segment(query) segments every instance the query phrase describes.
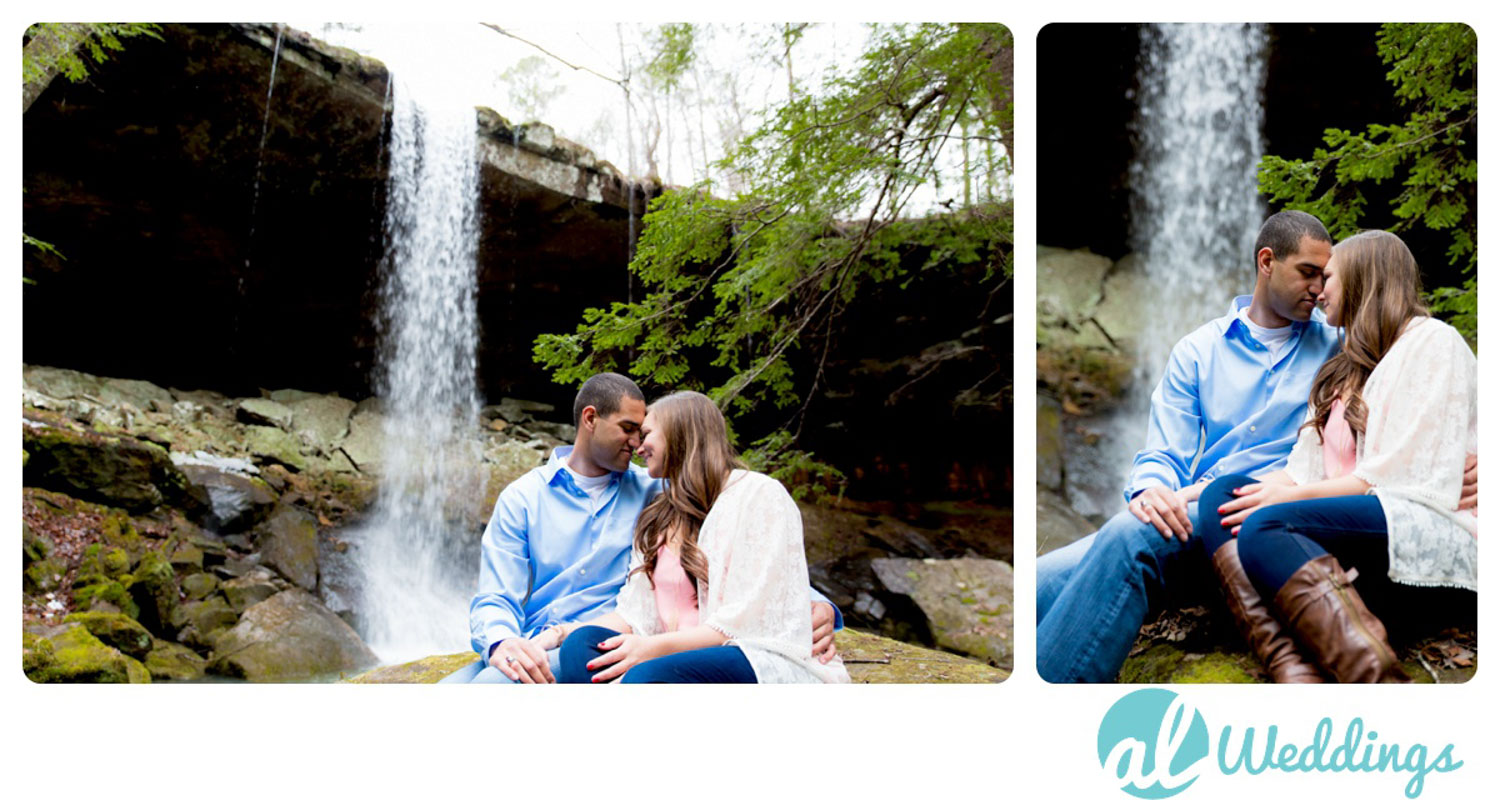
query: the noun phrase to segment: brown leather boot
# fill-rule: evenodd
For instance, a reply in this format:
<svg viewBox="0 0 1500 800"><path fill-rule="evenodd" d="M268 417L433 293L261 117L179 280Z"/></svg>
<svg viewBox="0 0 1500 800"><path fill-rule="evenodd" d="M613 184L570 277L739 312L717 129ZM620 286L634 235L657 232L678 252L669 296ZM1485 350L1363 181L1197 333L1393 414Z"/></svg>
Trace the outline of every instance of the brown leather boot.
<svg viewBox="0 0 1500 800"><path fill-rule="evenodd" d="M1346 574L1332 555L1325 554L1304 564L1287 581L1274 598L1274 607L1305 652L1312 654L1321 668L1341 683L1410 682L1389 643L1384 625L1368 609L1351 584L1355 574Z"/></svg>
<svg viewBox="0 0 1500 800"><path fill-rule="evenodd" d="M1290 635L1284 630L1244 571L1238 556L1238 541L1232 538L1212 555L1212 566L1240 634L1276 683L1322 683L1323 679L1315 665L1304 658Z"/></svg>

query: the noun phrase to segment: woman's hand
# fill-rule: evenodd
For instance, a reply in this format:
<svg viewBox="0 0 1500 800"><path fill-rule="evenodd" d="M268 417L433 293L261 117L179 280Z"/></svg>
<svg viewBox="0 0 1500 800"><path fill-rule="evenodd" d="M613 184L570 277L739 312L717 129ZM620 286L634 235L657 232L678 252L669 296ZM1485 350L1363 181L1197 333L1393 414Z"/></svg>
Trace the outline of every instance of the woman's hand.
<svg viewBox="0 0 1500 800"><path fill-rule="evenodd" d="M588 662L587 668L592 674L592 682L596 683L612 681L618 678L635 665L647 660L667 654L658 647L654 637L640 635L631 633L614 636L600 642L598 648L605 651L602 655Z"/></svg>
<svg viewBox="0 0 1500 800"><path fill-rule="evenodd" d="M1260 508L1302 499L1297 486L1274 483L1262 482L1242 486L1233 490L1236 498L1220 506L1217 510L1221 517L1221 525L1225 527L1232 526L1231 535L1237 535L1241 524L1249 515Z"/></svg>

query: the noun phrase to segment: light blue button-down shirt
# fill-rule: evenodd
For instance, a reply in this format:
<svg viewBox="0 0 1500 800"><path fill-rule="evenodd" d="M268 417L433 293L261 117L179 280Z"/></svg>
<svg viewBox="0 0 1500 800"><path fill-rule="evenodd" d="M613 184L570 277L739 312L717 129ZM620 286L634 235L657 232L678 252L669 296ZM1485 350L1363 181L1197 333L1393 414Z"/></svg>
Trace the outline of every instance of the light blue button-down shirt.
<svg viewBox="0 0 1500 800"><path fill-rule="evenodd" d="M1226 316L1207 323L1180 340L1172 350L1164 376L1153 392L1146 445L1138 452L1124 493L1127 502L1142 490L1159 485L1174 490L1194 482L1206 482L1228 474L1256 474L1283 468L1305 418L1310 392L1317 370L1339 348L1338 330L1326 324L1322 311L1315 310L1309 322L1292 322L1295 332L1272 364L1270 351L1253 337L1237 313L1252 300L1248 295L1235 298ZM1201 444L1202 456L1193 464Z"/></svg>
<svg viewBox="0 0 1500 800"><path fill-rule="evenodd" d="M471 645L483 657L503 639L520 635L530 637L552 624L586 621L612 610L627 575L636 519L647 503L663 489L663 481L649 477L645 469L632 463L625 472L613 473L597 505L563 467L573 447L555 448L547 464L521 476L502 491L483 536L477 592L470 605ZM835 606L836 627L842 628L842 618ZM813 591L812 600L827 601Z"/></svg>

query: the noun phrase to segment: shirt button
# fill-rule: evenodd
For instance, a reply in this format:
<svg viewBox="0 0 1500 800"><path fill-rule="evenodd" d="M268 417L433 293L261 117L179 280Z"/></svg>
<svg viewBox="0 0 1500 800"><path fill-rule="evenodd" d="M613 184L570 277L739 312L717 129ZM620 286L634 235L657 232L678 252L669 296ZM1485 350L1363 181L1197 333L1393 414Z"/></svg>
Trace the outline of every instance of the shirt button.
<svg viewBox="0 0 1500 800"><path fill-rule="evenodd" d="M579 575L585 575L586 573L585 569L580 569L579 571Z"/></svg>
<svg viewBox="0 0 1500 800"><path fill-rule="evenodd" d="M1250 432L1254 433L1257 429L1256 426L1252 425L1251 427L1250 425Z"/></svg>

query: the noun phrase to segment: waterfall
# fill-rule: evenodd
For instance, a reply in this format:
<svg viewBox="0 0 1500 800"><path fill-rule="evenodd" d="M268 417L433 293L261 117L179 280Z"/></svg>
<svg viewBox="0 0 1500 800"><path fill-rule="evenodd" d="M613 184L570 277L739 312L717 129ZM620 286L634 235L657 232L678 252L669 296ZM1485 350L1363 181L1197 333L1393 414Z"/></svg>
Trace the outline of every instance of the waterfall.
<svg viewBox="0 0 1500 800"><path fill-rule="evenodd" d="M385 255L381 269L377 389L385 419L386 444L379 495L359 547L362 587L357 620L367 642L386 662L467 649L467 606L473 592L478 539L471 516L482 487L477 429L480 402L476 384L478 329L477 311L478 175L474 104L448 90L452 71L464 68L423 52L422 57L393 62Z"/></svg>
<svg viewBox="0 0 1500 800"><path fill-rule="evenodd" d="M1110 515L1121 508L1121 492L1136 452L1144 444L1151 392L1161 377L1172 345L1185 334L1225 312L1232 297L1254 288L1252 246L1266 211L1256 192L1256 171L1262 152L1262 102L1268 34L1257 25L1164 24L1142 27L1138 80L1135 161L1129 166L1132 250L1140 256L1154 309L1142 312L1146 322L1134 348L1135 366L1129 395L1107 422L1098 446L1083 469L1070 470L1070 498L1084 511Z"/></svg>
<svg viewBox="0 0 1500 800"><path fill-rule="evenodd" d="M262 130L259 142L253 182L252 205L250 212L250 228L244 264L247 270L250 266L250 253L255 238L255 224L262 173L263 155L268 136L271 105L280 53L282 48L284 29L278 26L273 52L264 109ZM239 280L239 288L243 291L243 275Z"/></svg>

